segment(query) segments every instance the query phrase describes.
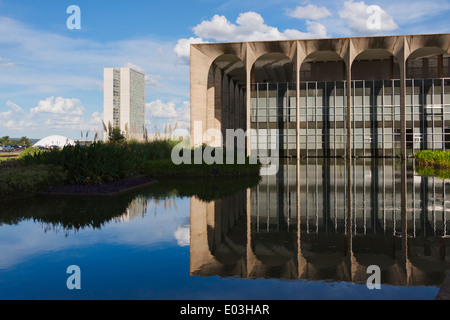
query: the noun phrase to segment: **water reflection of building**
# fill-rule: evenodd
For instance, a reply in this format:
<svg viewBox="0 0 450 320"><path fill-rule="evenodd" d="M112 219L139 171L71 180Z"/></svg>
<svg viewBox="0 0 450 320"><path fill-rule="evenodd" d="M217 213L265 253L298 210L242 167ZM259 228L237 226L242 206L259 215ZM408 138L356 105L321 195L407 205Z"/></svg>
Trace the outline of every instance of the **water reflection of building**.
<svg viewBox="0 0 450 320"><path fill-rule="evenodd" d="M149 199L143 196L138 196L133 200L127 208L126 210L119 218L120 221L130 221L136 218L140 218L144 217L147 211Z"/></svg>
<svg viewBox="0 0 450 320"><path fill-rule="evenodd" d="M297 164L283 166L277 176L264 177L262 183L256 188L207 204L192 198L191 203L191 275L214 275L251 278L270 278L324 280L363 282L367 280L367 266L378 265L382 271L382 282L397 285L440 285L450 267L448 261L450 257L446 250L448 230L449 196L444 181L431 177L422 177L415 175L412 165L391 160L362 160L349 168L339 159L310 159Z"/></svg>

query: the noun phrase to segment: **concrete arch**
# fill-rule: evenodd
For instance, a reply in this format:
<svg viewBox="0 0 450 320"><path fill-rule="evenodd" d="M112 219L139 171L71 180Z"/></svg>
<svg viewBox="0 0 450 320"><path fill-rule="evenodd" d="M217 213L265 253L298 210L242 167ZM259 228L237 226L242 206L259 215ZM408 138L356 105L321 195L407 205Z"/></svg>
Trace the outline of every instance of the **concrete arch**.
<svg viewBox="0 0 450 320"><path fill-rule="evenodd" d="M334 51L326 50L312 52L302 59L300 66L300 81L338 81L345 80L347 76L346 74L345 61L339 54Z"/></svg>
<svg viewBox="0 0 450 320"><path fill-rule="evenodd" d="M219 58L220 56L229 55L236 56L240 61L245 61L246 53L246 47L245 43L213 43L209 44L205 43L203 44L195 44L191 45L191 55L197 51L201 54L203 61L207 61L212 62Z"/></svg>
<svg viewBox="0 0 450 320"><path fill-rule="evenodd" d="M438 48L450 55L450 39L448 34L436 34L434 35L411 35L406 37L405 49L406 53L405 56L405 60L409 58L416 50L423 48Z"/></svg>
<svg viewBox="0 0 450 320"><path fill-rule="evenodd" d="M400 79L400 64L397 58L392 51L386 49L376 48L370 48L359 53L352 61L352 80L379 80Z"/></svg>
<svg viewBox="0 0 450 320"><path fill-rule="evenodd" d="M415 73L413 69L421 68L421 76L425 78L441 78L450 76L449 74L444 75L443 64L443 57L447 56L448 59L448 54L443 48L434 46L427 46L418 48L410 53L407 57L405 61L406 65L406 78L415 78Z"/></svg>
<svg viewBox="0 0 450 320"><path fill-rule="evenodd" d="M351 62L353 62L356 57L367 51L373 54L387 52L396 57L402 53L404 45L404 38L400 36L401 37L370 37L356 38L350 39L354 53L353 58Z"/></svg>
<svg viewBox="0 0 450 320"><path fill-rule="evenodd" d="M332 52L336 54L345 62L347 61L347 57L350 51L349 46L350 43L348 39L322 39L318 40L298 40L298 47L299 65L301 65L306 58L313 54L323 55L321 54L327 52Z"/></svg>
<svg viewBox="0 0 450 320"><path fill-rule="evenodd" d="M195 142L195 129L192 123L199 121L207 122L206 106L212 109L207 102L219 99L213 99L206 94L208 87L208 77L211 83L217 75L218 69L214 69L214 77L209 74L212 63L223 62L229 57L240 60L239 77L221 68L222 77L227 79L228 87L233 80L233 97L228 97L228 103L238 101L238 108L234 112L232 120L238 124L230 123L229 128L239 127L245 130L249 130L252 124L250 120L251 102L251 83L256 81L260 78L252 68L271 54L274 58L273 65L287 57L289 76L284 72L281 77L274 74L267 78L287 80L295 84L290 92L297 91L297 117L299 117L300 83L306 79L300 75L300 69L306 60L315 56L320 60L325 60L327 53L334 55L336 61L343 64L339 78L345 89L347 112L344 125L347 129L347 137L346 142L339 142L346 145L346 157L352 157L351 143L352 123L352 85L352 80L359 80L358 72L352 73L352 66L356 71L363 58L370 62L371 55L380 60L387 60L382 57L389 57L388 65L393 66L388 79L400 80L394 84L401 90L397 94L400 98L400 106L401 138L401 146L395 149L401 150L401 157L406 158L406 125L407 91L409 87L407 72L407 61L430 52L444 54L445 70L450 74L446 55L450 53L450 39L449 34L437 34L433 35L409 35L324 39L291 40L232 43L212 43L191 45L191 141ZM225 99L222 99L222 111L213 103L215 111L222 115L222 124L227 112L223 105ZM224 89L213 93L216 98L225 94ZM250 139L247 139L247 156L251 148ZM297 140L297 157L300 156L299 138ZM378 78L388 78L385 70ZM300 129L299 119L297 120L297 133ZM365 77L360 80L372 80ZM284 68L274 68L279 71ZM242 124L244 116L246 121ZM203 131L209 129L204 127Z"/></svg>
<svg viewBox="0 0 450 320"><path fill-rule="evenodd" d="M256 61L266 54L281 54L285 56L293 62L297 61L296 60L297 50L296 41L271 41L267 42L249 42L247 48L246 53L247 59L246 61L247 69L248 74L253 67Z"/></svg>
<svg viewBox="0 0 450 320"><path fill-rule="evenodd" d="M237 56L233 54L222 54L210 63L210 67L207 77L207 100L206 98L207 108L205 118L205 122L203 130L215 129L222 133L223 138L226 128L232 128L236 129L236 121L238 120L239 110L243 108L239 99L236 99L236 93L240 91L246 82L245 66L242 60ZM224 138L220 142L211 136L207 136L205 143L215 147L221 147L224 142Z"/></svg>
<svg viewBox="0 0 450 320"><path fill-rule="evenodd" d="M259 56L255 61L252 66L252 70L251 79L253 83L284 82L295 82L295 78L296 74L293 61L290 57L282 53L276 52L266 53Z"/></svg>

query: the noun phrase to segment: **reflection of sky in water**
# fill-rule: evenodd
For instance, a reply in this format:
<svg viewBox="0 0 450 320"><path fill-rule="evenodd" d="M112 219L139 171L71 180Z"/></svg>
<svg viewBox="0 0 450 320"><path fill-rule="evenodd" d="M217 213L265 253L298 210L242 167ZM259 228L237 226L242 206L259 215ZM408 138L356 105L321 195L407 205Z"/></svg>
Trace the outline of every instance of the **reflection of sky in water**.
<svg viewBox="0 0 450 320"><path fill-rule="evenodd" d="M136 205L134 201L123 215L106 222L100 229L88 227L77 231L71 230L67 231L59 225L55 226L49 223L37 222L28 219L12 225L4 224L0 226L0 299L9 296L1 294L3 285L13 289L18 284L17 290L24 285L24 289L29 290L28 275L30 279L34 278L51 280L55 274L51 273L52 265L62 260L67 261L66 265L87 263L98 259L119 256L121 252L135 252L136 256L130 256L124 260L118 257L120 264L139 264L139 251L150 252L166 249L180 245L184 246L189 244L189 212L190 198L176 199L176 205L173 205L173 199L165 201L148 200L147 207ZM107 265L99 261L98 265L103 265L105 269L114 268L115 261ZM12 281L22 273L25 272L25 277L16 282ZM64 268L54 273L65 272ZM167 205L170 200L172 205ZM48 287L43 283L43 287Z"/></svg>
<svg viewBox="0 0 450 320"><path fill-rule="evenodd" d="M189 223L189 199L177 199L178 207L164 208L164 200L158 204L150 200L145 216L125 214L119 218L108 222L100 229L93 230L89 228L71 233L67 233L58 226L54 228L50 224L42 223L36 223L30 220L21 222L17 225L2 225L0 236L0 269L5 269L22 262L33 256L44 254L49 254L54 251L67 250L74 247L98 245L102 243L118 244L124 246L164 246L176 241L184 243L187 239L184 231L178 240L174 235L178 230L183 230L184 226Z"/></svg>

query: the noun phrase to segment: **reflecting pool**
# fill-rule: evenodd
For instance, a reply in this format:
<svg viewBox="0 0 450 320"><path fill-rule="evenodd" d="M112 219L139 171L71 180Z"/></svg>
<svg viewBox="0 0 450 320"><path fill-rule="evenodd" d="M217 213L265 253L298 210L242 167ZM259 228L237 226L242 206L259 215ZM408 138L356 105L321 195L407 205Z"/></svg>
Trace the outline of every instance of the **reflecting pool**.
<svg viewBox="0 0 450 320"><path fill-rule="evenodd" d="M416 173L413 161L403 162L390 159L356 159L351 164L342 159L307 159L284 164L275 176L262 177L261 181L246 179L166 181L137 192L114 198L54 198L40 197L1 204L0 217L0 299L225 299L230 300L253 299L434 299L450 267L448 215L450 198L448 181ZM69 290L66 284L68 277L67 268L73 265L81 267L81 290ZM367 268L374 265L380 268L381 290L369 290L366 284L369 276Z"/></svg>

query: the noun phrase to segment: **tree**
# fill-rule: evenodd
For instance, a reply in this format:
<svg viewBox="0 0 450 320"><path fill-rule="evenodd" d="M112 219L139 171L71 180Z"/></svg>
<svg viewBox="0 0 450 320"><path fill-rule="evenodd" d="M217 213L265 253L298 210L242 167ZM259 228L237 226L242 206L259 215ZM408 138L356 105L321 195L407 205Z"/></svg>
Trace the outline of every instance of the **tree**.
<svg viewBox="0 0 450 320"><path fill-rule="evenodd" d="M112 142L117 142L119 143L125 141L125 137L121 131L119 127L114 127L113 129L109 131L109 141Z"/></svg>
<svg viewBox="0 0 450 320"><path fill-rule="evenodd" d="M0 144L9 144L10 140L9 142L10 137L9 136L5 136L0 139Z"/></svg>
<svg viewBox="0 0 450 320"><path fill-rule="evenodd" d="M19 145L30 146L31 144L30 140L25 136L23 137L19 140Z"/></svg>

